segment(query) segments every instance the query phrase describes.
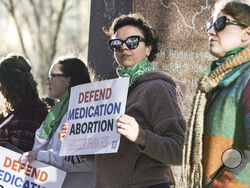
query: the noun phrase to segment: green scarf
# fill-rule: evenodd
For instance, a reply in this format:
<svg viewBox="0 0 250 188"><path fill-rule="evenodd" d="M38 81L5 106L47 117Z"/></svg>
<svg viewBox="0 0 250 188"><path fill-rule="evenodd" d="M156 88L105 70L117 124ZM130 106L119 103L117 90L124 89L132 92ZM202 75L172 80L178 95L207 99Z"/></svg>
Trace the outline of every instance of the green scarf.
<svg viewBox="0 0 250 188"><path fill-rule="evenodd" d="M56 104L48 114L45 120L44 125L42 129L41 136L44 138L51 138L58 127L61 121L61 120L67 111L68 109L69 99L69 95Z"/></svg>
<svg viewBox="0 0 250 188"><path fill-rule="evenodd" d="M228 52L227 52L225 56L217 60L213 61L211 65L208 69L203 72L203 74L209 73L214 70L224 62L229 59L231 58L245 48L245 46L243 47L238 47Z"/></svg>
<svg viewBox="0 0 250 188"><path fill-rule="evenodd" d="M123 77L130 77L129 83L129 87L133 85L143 74L150 71L154 71L154 69L153 65L150 61L146 60L141 60L141 61L129 67L126 67L126 68L119 65L117 68L116 73L117 71L118 76Z"/></svg>

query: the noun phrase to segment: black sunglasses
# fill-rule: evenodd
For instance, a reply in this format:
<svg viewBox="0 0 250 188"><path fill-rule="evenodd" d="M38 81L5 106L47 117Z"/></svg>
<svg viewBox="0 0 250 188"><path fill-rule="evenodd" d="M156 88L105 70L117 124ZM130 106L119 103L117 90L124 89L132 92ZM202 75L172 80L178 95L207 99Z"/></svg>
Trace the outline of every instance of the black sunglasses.
<svg viewBox="0 0 250 188"><path fill-rule="evenodd" d="M224 29L225 27L228 23L241 26L243 27L247 27L246 25L233 20L228 19L226 16L221 16L223 17L219 17L215 22L211 22L207 24L207 32L209 32L209 31L213 26L217 32L218 32Z"/></svg>
<svg viewBox="0 0 250 188"><path fill-rule="evenodd" d="M67 77L65 74L61 73L55 74L57 73L51 73L50 76L49 74L47 79L49 79L47 80L51 82L54 77Z"/></svg>
<svg viewBox="0 0 250 188"><path fill-rule="evenodd" d="M120 51L122 47L123 43L125 43L128 48L131 49L136 49L138 46L140 41L145 41L145 39L143 37L139 36L131 36L126 39L124 40L117 39L113 39L109 40L109 44L111 49L114 51Z"/></svg>

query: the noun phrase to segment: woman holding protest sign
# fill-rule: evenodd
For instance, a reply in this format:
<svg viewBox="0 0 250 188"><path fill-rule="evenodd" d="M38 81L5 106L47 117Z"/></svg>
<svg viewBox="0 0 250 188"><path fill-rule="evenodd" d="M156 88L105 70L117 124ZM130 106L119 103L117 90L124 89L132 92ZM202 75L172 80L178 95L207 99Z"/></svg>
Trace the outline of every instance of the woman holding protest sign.
<svg viewBox="0 0 250 188"><path fill-rule="evenodd" d="M111 37L109 44L114 53L115 60L119 65L117 69L117 73L119 77L130 77L129 90L125 114L118 119L117 126L117 131L122 135L120 146L118 153L111 155L97 155L95 160L96 170L96 177L97 187L124 187L168 187L169 178L166 174L171 164L181 164L182 160L182 149L184 141L185 121L180 106L183 97L182 84L169 74L159 71L155 71L152 62L156 57L158 50L158 40L153 31L143 17L136 14L123 15L115 19L107 34ZM112 170L113 174L106 173Z"/></svg>
<svg viewBox="0 0 250 188"><path fill-rule="evenodd" d="M187 187L203 187L220 188L229 187L246 188L250 186L249 171L250 173L250 165L249 161L250 157L250 0L220 0L215 5L213 15L213 21L208 25L207 32L209 39L209 45L210 53L219 59L212 62L211 67L205 71L205 75L201 78L195 98L190 121L190 129L188 141L185 151L185 179L187 182ZM231 167L222 169L225 164L224 153L230 149L233 153L230 160L233 162L240 162L238 166Z"/></svg>
<svg viewBox="0 0 250 188"><path fill-rule="evenodd" d="M31 162L36 159L54 166L58 168L68 172L62 187L65 188L69 187L80 188L85 187L89 188L93 187L93 175L92 160L90 160L76 156L64 157L59 156L60 146L61 148L61 143L58 137L58 132L61 128L63 123L66 122L66 115L68 108L71 87L81 84L90 83L90 78L88 69L85 65L80 59L76 58L67 58L63 59L59 59L55 61L50 70L47 83L49 87L49 96L60 100L52 109L49 113L41 127L36 132L35 142L32 151L24 153L21 158L21 162L27 160L26 166Z"/></svg>
<svg viewBox="0 0 250 188"><path fill-rule="evenodd" d="M0 120L0 145L20 152L25 151L31 150L34 142L35 133L38 128L47 115L47 106L43 103L39 97L36 80L35 81L31 72L31 67L27 59L20 55L10 55L5 58L1 60L0 67L0 82L1 100L0 104L1 112L3 117Z"/></svg>
<svg viewBox="0 0 250 188"><path fill-rule="evenodd" d="M113 154L107 154L95 155L95 167L96 179L95 186L105 188L117 187L121 188L136 187L164 188L168 187L169 178L166 174L171 164L181 164L182 160L182 151L184 142L185 122L180 106L183 97L182 90L182 85L173 77L166 73L154 70L152 62L156 57L158 51L157 40L153 31L141 16L134 14L123 15L115 19L111 27L107 33L111 38L109 42L111 48L114 52L114 56L118 64L117 73L120 77L130 77L129 88L129 92L127 100L126 113L119 118L117 122L117 131L122 135L118 152ZM68 126L64 126L60 136L62 140L68 130Z"/></svg>

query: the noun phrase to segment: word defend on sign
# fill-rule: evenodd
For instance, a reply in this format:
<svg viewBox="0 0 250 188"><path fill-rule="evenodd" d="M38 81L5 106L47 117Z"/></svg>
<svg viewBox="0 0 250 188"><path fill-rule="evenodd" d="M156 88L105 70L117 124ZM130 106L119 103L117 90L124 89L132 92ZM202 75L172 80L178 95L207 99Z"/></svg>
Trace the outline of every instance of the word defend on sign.
<svg viewBox="0 0 250 188"><path fill-rule="evenodd" d="M120 78L76 86L71 88L70 99L67 116L67 122L69 125L69 131L61 145L60 156L71 155L85 155L90 154L113 153L117 152L120 142L120 134L117 132L116 123L121 114L125 113L126 102L128 90L129 77L125 78Z"/></svg>
<svg viewBox="0 0 250 188"><path fill-rule="evenodd" d="M0 146L0 188L50 188L61 187L63 183L64 179L67 173L54 167L48 165L44 163L37 161L32 162L31 164L26 167L24 163L19 163L19 159L22 155L13 151Z"/></svg>

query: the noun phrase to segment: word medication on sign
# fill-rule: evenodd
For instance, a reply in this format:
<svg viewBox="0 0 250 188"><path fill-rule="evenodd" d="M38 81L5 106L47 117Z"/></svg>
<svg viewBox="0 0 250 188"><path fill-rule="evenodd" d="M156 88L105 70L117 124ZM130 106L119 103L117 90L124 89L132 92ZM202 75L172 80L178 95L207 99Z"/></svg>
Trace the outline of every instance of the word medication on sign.
<svg viewBox="0 0 250 188"><path fill-rule="evenodd" d="M115 103L100 104L70 109L68 113L68 120L74 120L86 118L93 118L120 113L121 106L121 102L113 102ZM113 131L114 119L107 119L105 120L100 121L95 121L72 124L71 129L69 135L74 134L74 135L82 133L93 133L98 132ZM79 93L78 102L78 104L91 102L92 101L97 101L106 100L110 99L112 93L112 89L110 88L103 88L105 89L100 89L88 91L84 93L82 92Z"/></svg>

